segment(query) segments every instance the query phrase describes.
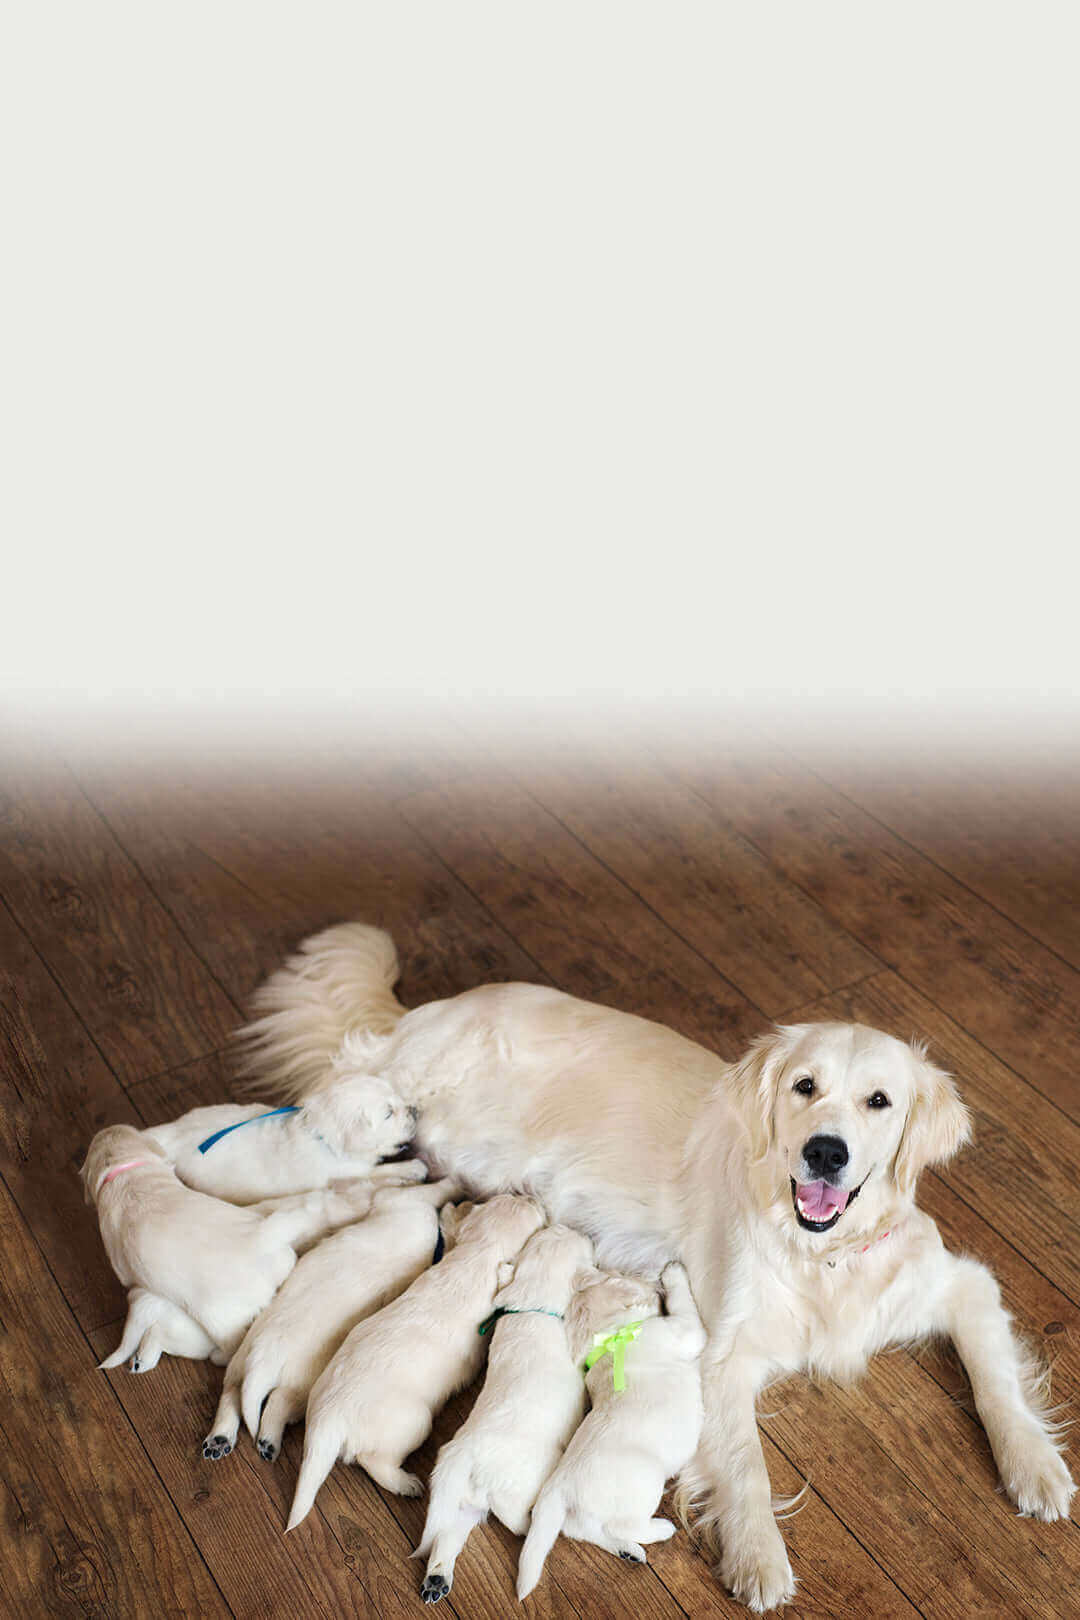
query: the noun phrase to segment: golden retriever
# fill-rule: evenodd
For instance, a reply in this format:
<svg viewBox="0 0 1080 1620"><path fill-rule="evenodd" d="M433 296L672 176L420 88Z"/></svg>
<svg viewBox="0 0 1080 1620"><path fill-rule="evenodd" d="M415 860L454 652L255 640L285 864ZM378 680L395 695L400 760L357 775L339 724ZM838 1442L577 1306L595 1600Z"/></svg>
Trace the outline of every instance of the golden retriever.
<svg viewBox="0 0 1080 1620"><path fill-rule="evenodd" d="M969 1118L952 1081L917 1047L861 1025L829 1023L776 1027L733 1066L661 1025L529 984L491 985L405 1013L390 993L398 971L392 944L382 931L353 923L315 937L274 977L261 1005L271 1009L255 1028L254 1067L279 1091L293 1098L347 1073L380 1076L421 1113L415 1143L433 1173L453 1175L482 1196L513 1189L536 1194L554 1219L591 1235L599 1265L654 1274L673 1257L683 1260L709 1338L702 1360L705 1418L698 1454L681 1476L681 1499L719 1550L723 1583L755 1611L783 1605L796 1586L771 1506L770 1487L755 1422L756 1395L772 1380L800 1369L845 1380L856 1377L876 1350L926 1335L949 1334L967 1370L1004 1486L1021 1513L1049 1520L1066 1515L1074 1488L1027 1353L1014 1334L992 1274L978 1261L946 1252L934 1222L914 1202L920 1170L949 1159L969 1138Z"/></svg>

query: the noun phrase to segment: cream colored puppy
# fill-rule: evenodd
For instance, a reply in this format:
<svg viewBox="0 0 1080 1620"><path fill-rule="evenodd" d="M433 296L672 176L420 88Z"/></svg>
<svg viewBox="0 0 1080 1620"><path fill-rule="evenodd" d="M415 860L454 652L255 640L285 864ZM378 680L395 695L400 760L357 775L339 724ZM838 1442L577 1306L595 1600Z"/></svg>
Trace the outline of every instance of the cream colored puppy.
<svg viewBox="0 0 1080 1620"><path fill-rule="evenodd" d="M645 1561L643 1544L668 1539L676 1530L669 1520L653 1517L667 1481L691 1459L698 1444L703 1414L699 1360L706 1338L683 1266L672 1262L661 1274L668 1314L659 1316L659 1296L634 1278L602 1276L574 1299L568 1325L573 1353L584 1361L590 1350L601 1352L586 1376L592 1408L536 1500L519 1565L517 1592L521 1600L533 1590L558 1533L594 1543L628 1561ZM630 1324L626 1342L618 1343L618 1331Z"/></svg>
<svg viewBox="0 0 1080 1620"><path fill-rule="evenodd" d="M216 1348L231 1356L254 1317L263 1309L295 1264L298 1249L367 1212L373 1195L370 1183L360 1182L242 1208L184 1187L154 1141L128 1125L106 1127L94 1137L80 1173L87 1201L95 1202L104 1247L116 1276L126 1288L140 1287L178 1307L200 1327Z"/></svg>
<svg viewBox="0 0 1080 1620"><path fill-rule="evenodd" d="M280 1451L284 1427L303 1416L311 1388L352 1328L403 1292L432 1262L439 1234L438 1209L456 1194L456 1184L448 1180L417 1187L385 1188L375 1193L370 1215L328 1237L302 1257L266 1309L255 1319L228 1365L219 1406L202 1454L209 1461L229 1455L237 1439L241 1416L265 1461L273 1461Z"/></svg>
<svg viewBox="0 0 1080 1620"><path fill-rule="evenodd" d="M416 1110L406 1105L388 1083L374 1075L340 1079L331 1066L334 1088L303 1099L295 1108L274 1109L265 1104L226 1104L194 1109L172 1122L151 1127L144 1134L163 1151L182 1182L197 1190L244 1206L266 1198L306 1192L339 1181L371 1176L398 1185L412 1177L422 1181L426 1172L420 1163L380 1165L379 1160L406 1148L415 1130Z"/></svg>
<svg viewBox="0 0 1080 1620"><path fill-rule="evenodd" d="M419 1495L422 1482L402 1469L403 1460L427 1439L436 1413L453 1393L469 1384L479 1371L487 1341L477 1332L499 1288L509 1282L515 1258L528 1238L544 1224L544 1212L536 1199L503 1194L480 1206L458 1205L444 1211L443 1228L452 1247L439 1264L424 1272L403 1295L354 1328L312 1389L308 1407L303 1459L287 1528L294 1529L309 1512L319 1488L338 1458L358 1463L383 1487L401 1495Z"/></svg>
<svg viewBox="0 0 1080 1620"><path fill-rule="evenodd" d="M450 1591L456 1561L472 1529L492 1512L515 1534L525 1535L532 1505L584 1414L585 1387L579 1366L572 1360L563 1319L577 1281L593 1277L591 1240L563 1225L538 1231L523 1248L510 1282L495 1297L490 1356L483 1388L465 1424L441 1450L431 1480L431 1500L417 1554L429 1560L420 1595L426 1603L436 1603Z"/></svg>

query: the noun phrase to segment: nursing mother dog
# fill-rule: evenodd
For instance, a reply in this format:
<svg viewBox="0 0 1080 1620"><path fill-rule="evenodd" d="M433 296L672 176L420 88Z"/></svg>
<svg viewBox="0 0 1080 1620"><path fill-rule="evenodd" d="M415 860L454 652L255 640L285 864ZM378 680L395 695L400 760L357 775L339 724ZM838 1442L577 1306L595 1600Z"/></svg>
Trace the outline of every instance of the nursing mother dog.
<svg viewBox="0 0 1080 1620"><path fill-rule="evenodd" d="M1020 1513L1050 1520L1066 1515L1074 1488L1039 1390L1037 1369L1012 1331L995 1280L983 1265L946 1251L934 1223L913 1201L919 1171L950 1158L969 1138L969 1119L951 1080L920 1049L862 1025L831 1023L784 1026L762 1036L734 1066L658 1024L529 984L490 985L406 1013L391 994L399 969L389 936L358 923L317 935L258 992L260 1019L246 1030L250 1070L288 1096L300 1096L349 1073L379 1076L420 1112L416 1143L434 1173L455 1176L484 1196L512 1188L539 1195L553 1220L579 1227L594 1239L598 1265L656 1274L672 1257L683 1259L709 1340L702 1361L706 1421L698 1454L680 1481L681 1499L720 1554L724 1584L755 1611L777 1607L793 1597L795 1582L776 1521L755 1418L755 1397L772 1380L797 1370L850 1381L876 1350L928 1334L949 1334L966 1368L1003 1484Z"/></svg>

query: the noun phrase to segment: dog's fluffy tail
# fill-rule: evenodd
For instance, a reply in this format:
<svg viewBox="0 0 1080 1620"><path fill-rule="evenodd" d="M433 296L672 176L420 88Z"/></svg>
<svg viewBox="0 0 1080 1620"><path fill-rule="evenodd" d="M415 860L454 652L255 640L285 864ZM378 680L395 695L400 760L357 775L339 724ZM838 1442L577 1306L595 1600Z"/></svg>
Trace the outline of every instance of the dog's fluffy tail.
<svg viewBox="0 0 1080 1620"><path fill-rule="evenodd" d="M472 1468L471 1454L462 1446L456 1446L452 1440L441 1449L429 1482L429 1504L421 1539L412 1557L426 1558L430 1555L435 1537L458 1518L469 1496Z"/></svg>
<svg viewBox="0 0 1080 1620"><path fill-rule="evenodd" d="M303 1456L289 1518L286 1528L289 1532L299 1525L311 1510L318 1492L340 1455L340 1443L338 1434L326 1425L317 1423L306 1428Z"/></svg>
<svg viewBox="0 0 1080 1620"><path fill-rule="evenodd" d="M396 948L387 932L361 922L337 925L303 941L298 951L257 990L251 1004L258 1016L234 1036L240 1047L239 1071L251 1088L295 1101L329 1084L333 1078L332 1062L350 1030L388 1036L406 1011L392 992L400 972Z"/></svg>
<svg viewBox="0 0 1080 1620"><path fill-rule="evenodd" d="M522 1600L531 1593L538 1582L547 1558L565 1522L566 1505L559 1491L549 1491L544 1489L533 1508L529 1529L523 1545L519 1561L516 1588L518 1599Z"/></svg>

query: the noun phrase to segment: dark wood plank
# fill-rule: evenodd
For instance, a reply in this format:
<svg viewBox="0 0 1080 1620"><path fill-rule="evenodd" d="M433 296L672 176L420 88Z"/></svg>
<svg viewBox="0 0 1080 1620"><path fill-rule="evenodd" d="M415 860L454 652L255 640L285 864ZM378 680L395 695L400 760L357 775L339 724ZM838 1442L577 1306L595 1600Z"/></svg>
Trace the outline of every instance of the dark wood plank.
<svg viewBox="0 0 1080 1620"><path fill-rule="evenodd" d="M734 1057L763 1025L763 1015L643 904L635 893L582 846L559 822L514 783L492 776L409 797L400 804L401 813L462 882L521 943L558 985L574 994L664 1022L725 1055Z"/></svg>
<svg viewBox="0 0 1080 1620"><path fill-rule="evenodd" d="M231 1613L146 1454L94 1364L94 1360L6 1187L0 1187L0 1321L4 1338L0 1372L4 1396L1 1468L8 1494L8 1548L22 1599L11 1613L227 1616Z"/></svg>
<svg viewBox="0 0 1080 1620"><path fill-rule="evenodd" d="M409 1006L492 980L541 977L535 965L405 826L389 803L390 789L417 781L417 773L403 767L399 777L384 761L385 794L362 777L307 778L298 783L293 772L255 771L245 780L116 779L103 771L90 776L88 791L174 915L178 917L212 971L239 1004L245 1004L254 988L304 937L337 922L358 918L390 929L404 967L400 995Z"/></svg>
<svg viewBox="0 0 1080 1620"><path fill-rule="evenodd" d="M594 738L587 755L550 737L530 738L513 749L503 743L497 761L652 908L661 919L767 1016L777 1017L792 1005L858 980L881 963L811 898L774 869L735 828L714 816L701 798L640 754L628 758L616 743Z"/></svg>
<svg viewBox="0 0 1080 1620"><path fill-rule="evenodd" d="M1028 761L1018 763L1007 755L995 761L902 758L887 768L872 758L827 759L819 768L829 782L913 847L1070 963L1080 969L1080 774L1074 758L1055 759L1053 773L1033 772Z"/></svg>
<svg viewBox="0 0 1080 1620"><path fill-rule="evenodd" d="M105 1260L93 1211L86 1207L77 1173L92 1135L106 1123L140 1123L121 1086L23 932L0 903L0 1169L83 1330L112 1319L123 1309L124 1295Z"/></svg>
<svg viewBox="0 0 1080 1620"><path fill-rule="evenodd" d="M917 1035L931 1040L934 1058L957 1076L963 1097L974 1113L975 1142L940 1172L942 1178L1074 1301L1080 1302L1080 1220L1078 1216L1076 1168L1080 1163L1080 1128L979 1044L963 1028L896 975L886 970L849 991L843 991L797 1011L798 1019L850 1019L877 1027L905 1040Z"/></svg>
<svg viewBox="0 0 1080 1620"><path fill-rule="evenodd" d="M1076 1057L1080 1036L1080 974L795 761L775 754L742 757L670 743L665 755L674 771L778 868L867 947L1073 1118L1080 1118Z"/></svg>
<svg viewBox="0 0 1080 1620"><path fill-rule="evenodd" d="M0 894L47 963L119 1078L130 1082L221 1046L237 1021L237 1010L184 938L174 922L65 768L43 766L33 775L17 775L8 764L0 812L4 833L0 854Z"/></svg>

